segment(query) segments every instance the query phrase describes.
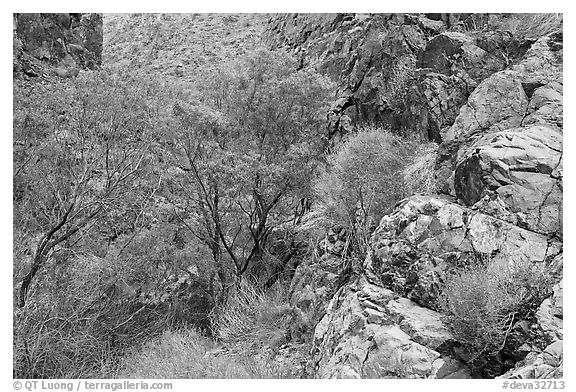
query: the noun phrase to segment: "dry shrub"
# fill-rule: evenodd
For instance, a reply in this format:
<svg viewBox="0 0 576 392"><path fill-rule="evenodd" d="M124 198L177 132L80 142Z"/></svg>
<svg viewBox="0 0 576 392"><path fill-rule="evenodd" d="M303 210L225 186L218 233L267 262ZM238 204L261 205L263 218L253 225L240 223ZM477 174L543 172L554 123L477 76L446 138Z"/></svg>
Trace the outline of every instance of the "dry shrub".
<svg viewBox="0 0 576 392"><path fill-rule="evenodd" d="M430 194L434 193L436 188L435 173L435 166L438 149L438 145L435 143L427 143L419 146L416 150L410 164L405 167L403 173L406 190L406 194Z"/></svg>
<svg viewBox="0 0 576 392"><path fill-rule="evenodd" d="M563 27L563 14L559 13L520 13L516 14L506 14L499 17L492 24L492 28L510 31L516 37L520 39L535 39L557 31L562 31Z"/></svg>
<svg viewBox="0 0 576 392"><path fill-rule="evenodd" d="M132 288L125 283L140 272L137 267L141 262L140 258L131 265L121 263L116 259L102 259L94 256L76 255L60 260L56 258L53 265L40 276L25 306L14 310L14 376L18 378L109 378L115 367L115 359L121 356L130 347L160 335L167 327L182 324L177 303L143 303Z"/></svg>
<svg viewBox="0 0 576 392"><path fill-rule="evenodd" d="M347 137L328 158L328 165L315 182L315 192L330 222L352 228L360 251L366 250L368 236L381 217L392 210L396 203L406 195L402 172L411 152L413 145L410 141L383 129L365 128L354 134Z"/></svg>
<svg viewBox="0 0 576 392"><path fill-rule="evenodd" d="M460 269L448 276L444 292L444 303L449 315L450 324L457 339L465 344L471 352L470 363L475 366L481 367L504 348L511 328L518 319L529 317L546 297L550 295L554 280L544 264L534 264L527 262L512 264L506 264L502 262L479 263Z"/></svg>

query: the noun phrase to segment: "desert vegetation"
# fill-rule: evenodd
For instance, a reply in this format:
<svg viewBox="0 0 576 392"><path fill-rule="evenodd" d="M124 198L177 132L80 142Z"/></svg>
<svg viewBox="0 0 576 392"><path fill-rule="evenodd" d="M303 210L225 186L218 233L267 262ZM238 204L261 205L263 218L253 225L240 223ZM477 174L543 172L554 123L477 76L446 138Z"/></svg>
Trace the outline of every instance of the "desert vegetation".
<svg viewBox="0 0 576 392"><path fill-rule="evenodd" d="M506 347L516 320L523 318L534 317L534 313L544 298L550 296L552 283L556 279L544 265L517 264L517 265L498 262L491 263L486 260L479 260L456 270L448 277L444 294L444 305L449 315L452 328L457 333L459 340L465 343L470 363L478 369L482 368Z"/></svg>
<svg viewBox="0 0 576 392"><path fill-rule="evenodd" d="M110 18L108 28L120 32L107 40L118 52L104 54L109 64L76 71L71 78L45 74L39 83L29 71L14 74L13 157L13 375L17 378L314 378L309 359L314 345L314 330L326 311L326 304L314 304L312 315L293 300L295 284L291 282L299 265L332 263L333 294L357 275L363 260L375 253L370 239L384 216L391 214L406 197L438 193L437 168L440 151L436 139L397 122L412 116L407 110L415 94L417 55L403 55L389 72L386 108L378 115L362 115L368 106L348 96L353 126L337 139L326 124L342 81L318 67L306 66L294 50L267 48L257 42L263 20L247 15L218 16L218 24L205 15L173 16L137 15ZM519 319L532 318L559 278L540 264L493 263L479 258L442 276L441 306L450 330L465 349L469 365L480 369L506 348L512 328ZM521 14L514 18L479 15L450 20L448 30L476 32L499 27L529 41L558 29L562 16ZM185 49L191 60L183 65L174 60L187 35L200 34L202 39ZM373 58L384 38L374 34L365 41ZM175 21L187 21L186 32L176 36L165 25ZM127 38L133 29L145 29L144 37L133 46ZM397 259L402 267L415 255L407 252ZM424 225L432 221L433 211L417 222ZM216 37L220 40L211 48L205 44ZM397 232L418 219L412 216ZM246 28L242 33L233 31L241 24ZM403 282L413 279L417 266ZM327 248L340 247L332 256ZM319 285L327 282L313 275Z"/></svg>

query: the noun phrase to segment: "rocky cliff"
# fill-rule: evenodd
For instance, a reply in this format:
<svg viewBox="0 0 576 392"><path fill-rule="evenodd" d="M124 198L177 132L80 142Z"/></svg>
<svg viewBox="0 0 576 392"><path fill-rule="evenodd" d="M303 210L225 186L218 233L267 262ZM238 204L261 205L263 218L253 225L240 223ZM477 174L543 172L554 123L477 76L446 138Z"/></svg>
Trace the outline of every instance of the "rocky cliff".
<svg viewBox="0 0 576 392"><path fill-rule="evenodd" d="M458 114L459 109L481 80L493 73L504 69L522 56L529 42L521 42L508 32L488 29L465 33L457 30L466 30L469 21L478 19L477 23L488 23L486 14L440 16L436 14L285 14L270 18L263 40L269 48L290 47L299 56L302 66L313 66L339 83L337 97L328 116L329 130L332 134L341 134L350 130L355 123L366 121L381 123L392 128L419 134L428 139L440 141L439 130L450 125Z"/></svg>
<svg viewBox="0 0 576 392"><path fill-rule="evenodd" d="M453 28L454 24L430 15L295 15L271 17L264 40L271 47L287 46L301 57L301 67L313 66L339 82L338 96L328 115L328 130L332 136L348 132L361 122L377 122L400 132L415 133L440 144L436 164L437 194L415 195L401 202L390 215L383 217L371 240L371 250L364 261L347 256L344 229L334 228L321 243L316 257L300 266L292 282L293 302L303 310L316 313L320 319L315 330L311 365L315 377L410 378L512 377L517 378L562 377L562 206L563 54L562 31L557 31L536 39L520 39L507 30ZM448 314L442 302L448 274L478 259L490 265L542 266L554 280L548 288L551 295L535 309L513 316L503 347L482 370L470 366L474 359L447 322Z"/></svg>

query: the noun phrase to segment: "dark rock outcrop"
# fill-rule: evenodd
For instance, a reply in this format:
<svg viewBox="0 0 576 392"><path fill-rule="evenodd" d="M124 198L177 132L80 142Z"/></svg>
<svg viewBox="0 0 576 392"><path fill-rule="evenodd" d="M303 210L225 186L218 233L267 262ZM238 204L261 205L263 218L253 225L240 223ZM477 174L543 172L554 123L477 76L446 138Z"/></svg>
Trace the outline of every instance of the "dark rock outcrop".
<svg viewBox="0 0 576 392"><path fill-rule="evenodd" d="M336 103L329 116L329 131L331 135L346 133L350 123L366 121L393 124L397 129L399 120L399 108L393 106L402 101L419 56L425 48L427 34L422 23L424 19L402 14L290 14L271 17L263 39L269 48L287 47L292 49L300 59L302 66L313 66L319 71L329 76L338 83L337 101L344 100L346 105Z"/></svg>
<svg viewBox="0 0 576 392"><path fill-rule="evenodd" d="M478 83L493 73L501 71L523 55L527 46L513 37L508 31L483 31L472 34L446 30L457 25L458 15L441 14L446 16L435 21L422 14L287 14L270 17L263 39L269 48L288 47L299 57L301 66L312 66L338 83L337 99L328 114L328 137L339 136L351 131L355 124L367 122L378 123L403 132L420 135L433 141L440 142L440 130L453 124L459 110Z"/></svg>
<svg viewBox="0 0 576 392"><path fill-rule="evenodd" d="M101 65L103 35L101 14L64 13L56 14L45 14L41 13L23 14L14 14L13 26L14 44L14 72L17 74L21 72L28 76L39 76L46 73L51 73L64 77L73 76L78 73L78 69L95 69Z"/></svg>

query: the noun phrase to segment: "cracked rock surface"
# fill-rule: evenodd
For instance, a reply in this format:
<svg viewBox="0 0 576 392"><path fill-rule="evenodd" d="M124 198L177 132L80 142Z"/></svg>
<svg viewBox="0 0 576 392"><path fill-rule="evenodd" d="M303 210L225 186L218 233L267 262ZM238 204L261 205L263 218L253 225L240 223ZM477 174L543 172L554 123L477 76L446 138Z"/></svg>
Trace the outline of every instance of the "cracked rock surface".
<svg viewBox="0 0 576 392"><path fill-rule="evenodd" d="M357 14L336 18L332 16L287 16L272 20L268 32L273 46L288 46L297 49L305 63L313 63L337 80L341 88L328 116L331 131L349 132L358 118L407 125L414 131L440 143L436 164L437 195L413 195L399 203L391 214L383 217L370 239L370 250L364 261L349 259L342 251L345 243L338 230L332 230L321 244L322 251L312 260L299 266L292 284L293 302L305 312L320 309L321 318L315 329L311 359L312 375L318 378L465 378L473 376L462 347L447 324L441 300L447 274L478 259L496 263L542 264L556 276L561 275L563 259L562 212L563 188L563 34L550 34L537 40L520 42L507 32L491 31L472 35L447 31L441 22L408 15L375 17ZM516 378L562 377L562 284L561 280L531 319L518 320L510 331L512 362L498 364L499 374ZM400 117L389 117L392 107L391 85L399 75L390 73L390 64L404 61L413 78L404 96ZM273 35L274 29L286 31L284 36Z"/></svg>

